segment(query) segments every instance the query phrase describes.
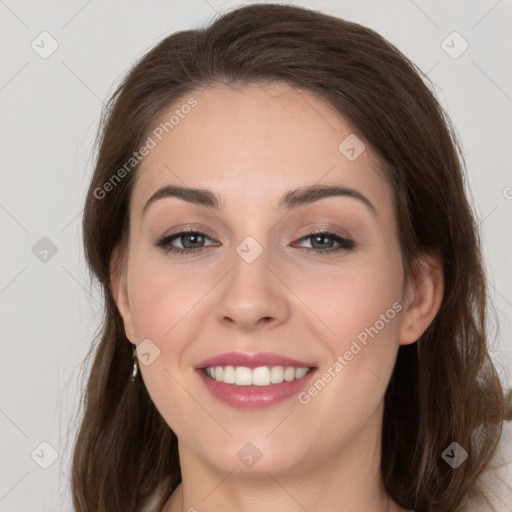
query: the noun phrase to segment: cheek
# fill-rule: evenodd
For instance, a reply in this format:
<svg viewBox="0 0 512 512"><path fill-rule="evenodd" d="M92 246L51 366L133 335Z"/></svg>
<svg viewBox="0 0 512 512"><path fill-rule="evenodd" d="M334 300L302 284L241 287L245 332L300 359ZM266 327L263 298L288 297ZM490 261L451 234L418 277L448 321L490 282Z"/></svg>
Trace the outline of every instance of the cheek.
<svg viewBox="0 0 512 512"><path fill-rule="evenodd" d="M128 276L128 287L130 299L130 307L135 333L138 339L150 338L158 344L165 339L173 339L173 344L178 341L173 335L177 331L182 331L193 316L193 307L211 290L212 286L203 271L200 277L197 272L193 273L154 257L150 260L141 256L133 255L131 272Z"/></svg>
<svg viewBox="0 0 512 512"><path fill-rule="evenodd" d="M158 349L157 355L149 365L139 365L145 385L154 404L168 424L181 439L185 439L189 436L190 424L182 418L201 417L204 422L209 418L203 418L204 412L190 397L183 379L190 378L190 368L183 374L183 357L190 343L196 336L199 326L194 315L198 311L197 304L208 292L212 287L205 275L185 271L181 268L153 255L149 259L141 251L132 253L131 266L128 276L128 287L130 298L130 307L135 334L138 342L149 339Z"/></svg>
<svg viewBox="0 0 512 512"><path fill-rule="evenodd" d="M382 400L394 367L398 348L399 319L403 307L401 303L402 275L400 255L392 259L387 258L370 260L356 272L339 273L337 280L332 278L329 299L325 303L323 320L331 329L323 337L329 356L315 381L302 397L302 403L306 403L322 416L321 420L331 426L333 436L343 424L349 432L363 424L377 409ZM314 293L321 294L319 286ZM323 411L330 411L323 416Z"/></svg>
<svg viewBox="0 0 512 512"><path fill-rule="evenodd" d="M368 338L379 337L382 342L379 346L389 342L396 343L398 334L398 318L401 308L402 273L400 255L390 257L388 253L379 257L373 256L365 258L359 258L333 269L328 273L320 269L308 274L308 278L302 282L297 294L304 298L303 302L315 313L318 320L320 338L328 344L331 350L339 353L349 349L352 340L359 338L362 343Z"/></svg>

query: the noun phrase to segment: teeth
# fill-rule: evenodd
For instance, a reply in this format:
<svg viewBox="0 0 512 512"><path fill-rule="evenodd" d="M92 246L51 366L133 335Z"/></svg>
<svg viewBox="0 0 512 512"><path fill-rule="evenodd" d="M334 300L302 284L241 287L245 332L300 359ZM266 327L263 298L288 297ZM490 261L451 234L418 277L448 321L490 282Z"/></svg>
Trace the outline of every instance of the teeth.
<svg viewBox="0 0 512 512"><path fill-rule="evenodd" d="M208 377L219 382L241 386L255 385L258 386L267 386L271 384L279 384L285 381L288 382L303 378L310 370L310 368L300 367L300 368L277 366L270 367L264 366L255 368L226 366L226 367L217 366L205 368L205 372Z"/></svg>
<svg viewBox="0 0 512 512"><path fill-rule="evenodd" d="M273 384L278 384L283 382L284 378L284 372L283 367L279 366L273 366L270 372L270 382Z"/></svg>
<svg viewBox="0 0 512 512"><path fill-rule="evenodd" d="M230 366L228 366L224 368L223 373L223 381L224 383L233 384L235 383L235 372L234 367Z"/></svg>
<svg viewBox="0 0 512 512"><path fill-rule="evenodd" d="M295 368L291 367L287 367L284 372L284 380L288 382L294 380L295 376Z"/></svg>
<svg viewBox="0 0 512 512"><path fill-rule="evenodd" d="M259 386L266 386L270 384L270 369L267 367L257 367L252 372L252 384Z"/></svg>
<svg viewBox="0 0 512 512"><path fill-rule="evenodd" d="M295 379L299 379L303 377L308 373L309 369L310 368L299 368L295 369Z"/></svg>
<svg viewBox="0 0 512 512"><path fill-rule="evenodd" d="M252 372L250 368L242 367L236 367L235 370L235 384L240 386L243 385L252 385Z"/></svg>

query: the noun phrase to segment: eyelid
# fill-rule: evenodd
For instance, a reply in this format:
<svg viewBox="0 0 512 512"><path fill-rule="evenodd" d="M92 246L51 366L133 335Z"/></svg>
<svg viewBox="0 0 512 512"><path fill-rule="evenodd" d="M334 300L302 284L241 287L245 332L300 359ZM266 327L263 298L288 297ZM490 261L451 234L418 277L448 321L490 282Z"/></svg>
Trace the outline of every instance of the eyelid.
<svg viewBox="0 0 512 512"><path fill-rule="evenodd" d="M301 229L307 230L307 233L316 232L334 232L342 236L351 237L347 230L342 228L338 226L335 226L329 223L314 222L304 225ZM320 227L310 227L313 226L318 226L321 225Z"/></svg>
<svg viewBox="0 0 512 512"><path fill-rule="evenodd" d="M158 238L167 238L177 234L193 232L194 233L198 233L206 235L211 239L214 240L215 238L207 228L201 225L191 224L181 224L183 225L175 226L170 232L166 232Z"/></svg>
<svg viewBox="0 0 512 512"><path fill-rule="evenodd" d="M342 238L349 240L354 240L354 238L349 231L337 225L334 225L330 223L315 222L304 225L301 229L301 233L304 229L304 237L313 234L320 234L324 233L337 235ZM302 239L303 237L299 237Z"/></svg>

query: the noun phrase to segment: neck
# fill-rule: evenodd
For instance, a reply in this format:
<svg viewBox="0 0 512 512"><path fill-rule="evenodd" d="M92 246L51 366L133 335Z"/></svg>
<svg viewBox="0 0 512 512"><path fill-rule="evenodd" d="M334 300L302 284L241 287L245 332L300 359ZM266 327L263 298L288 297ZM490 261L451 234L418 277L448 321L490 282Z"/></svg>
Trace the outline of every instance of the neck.
<svg viewBox="0 0 512 512"><path fill-rule="evenodd" d="M380 472L380 429L375 429L375 423L369 422L368 428L346 443L311 465L305 460L284 472L274 473L270 470L243 474L224 472L206 462L180 444L180 457L182 473L182 483L175 491L162 512L229 512L233 511L256 512L292 512L341 510L359 512L394 512L403 511L385 493Z"/></svg>

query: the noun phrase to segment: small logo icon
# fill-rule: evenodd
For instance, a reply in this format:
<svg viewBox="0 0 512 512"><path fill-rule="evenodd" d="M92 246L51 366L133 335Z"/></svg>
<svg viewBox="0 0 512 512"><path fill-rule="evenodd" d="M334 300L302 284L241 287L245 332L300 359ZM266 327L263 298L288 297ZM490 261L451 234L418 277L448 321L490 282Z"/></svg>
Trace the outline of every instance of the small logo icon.
<svg viewBox="0 0 512 512"><path fill-rule="evenodd" d="M452 442L442 453L442 457L454 470L458 467L468 458L468 454L464 448L456 442Z"/></svg>
<svg viewBox="0 0 512 512"><path fill-rule="evenodd" d="M51 240L46 237L42 237L32 248L32 252L41 262L46 263L52 259L54 255L58 252L58 250Z"/></svg>
<svg viewBox="0 0 512 512"><path fill-rule="evenodd" d="M31 48L43 59L47 59L57 50L59 46L58 42L54 39L52 35L45 31L42 31L31 43Z"/></svg>
<svg viewBox="0 0 512 512"><path fill-rule="evenodd" d="M31 454L31 458L43 469L47 469L57 460L58 456L58 452L47 442L43 441L33 450Z"/></svg>
<svg viewBox="0 0 512 512"><path fill-rule="evenodd" d="M138 359L143 365L148 366L152 364L160 355L160 349L149 339L145 339L137 346L136 350Z"/></svg>
<svg viewBox="0 0 512 512"><path fill-rule="evenodd" d="M207 2L213 9L217 11L222 8L223 4L225 4L227 0L208 0L208 2Z"/></svg>
<svg viewBox="0 0 512 512"><path fill-rule="evenodd" d="M365 150L365 146L363 142L354 134L350 134L339 144L338 148L341 153L350 161L355 161Z"/></svg>
<svg viewBox="0 0 512 512"><path fill-rule="evenodd" d="M463 38L461 34L456 31L454 31L445 38L441 43L441 47L452 59L456 59L460 57L469 47L469 43Z"/></svg>
<svg viewBox="0 0 512 512"><path fill-rule="evenodd" d="M248 236L237 246L236 251L247 263L252 263L262 254L263 250L262 246L252 237Z"/></svg>
<svg viewBox="0 0 512 512"><path fill-rule="evenodd" d="M262 456L262 452L252 443L248 441L237 453L237 457L247 468L251 468L260 460Z"/></svg>

